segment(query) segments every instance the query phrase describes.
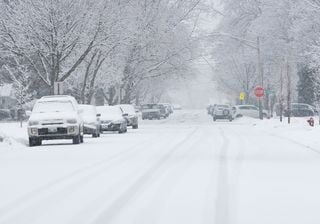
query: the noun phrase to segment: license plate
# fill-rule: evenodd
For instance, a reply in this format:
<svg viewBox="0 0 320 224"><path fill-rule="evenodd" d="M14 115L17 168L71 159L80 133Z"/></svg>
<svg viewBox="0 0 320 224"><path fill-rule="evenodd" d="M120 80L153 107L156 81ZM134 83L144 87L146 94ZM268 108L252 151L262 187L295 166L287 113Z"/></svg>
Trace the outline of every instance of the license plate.
<svg viewBox="0 0 320 224"><path fill-rule="evenodd" d="M57 132L57 128L53 127L49 127L51 128L48 128L48 132L51 133L56 133Z"/></svg>

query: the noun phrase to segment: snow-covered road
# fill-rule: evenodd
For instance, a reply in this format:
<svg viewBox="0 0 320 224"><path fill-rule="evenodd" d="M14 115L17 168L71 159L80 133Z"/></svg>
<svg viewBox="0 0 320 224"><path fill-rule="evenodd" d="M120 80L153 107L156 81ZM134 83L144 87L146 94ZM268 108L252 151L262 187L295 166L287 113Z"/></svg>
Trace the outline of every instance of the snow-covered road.
<svg viewBox="0 0 320 224"><path fill-rule="evenodd" d="M260 122L255 120L244 119L233 122L221 122L213 123L204 111L179 111L167 120L142 122L139 130L131 130L126 134L105 134L100 139L85 138L85 145L71 145L70 141L50 143L40 147L30 148L26 146L26 132L15 124L0 124L0 132L9 137L10 144L0 142L0 224L104 224L108 223L135 224L198 224L202 223L229 224L320 224L320 137L319 127L310 129L303 123L298 123L288 127L273 120Z"/></svg>

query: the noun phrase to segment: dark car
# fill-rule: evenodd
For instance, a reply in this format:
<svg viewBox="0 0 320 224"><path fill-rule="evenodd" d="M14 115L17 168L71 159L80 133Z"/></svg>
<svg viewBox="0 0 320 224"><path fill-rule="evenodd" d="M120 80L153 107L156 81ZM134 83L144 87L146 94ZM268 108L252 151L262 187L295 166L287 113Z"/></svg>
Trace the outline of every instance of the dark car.
<svg viewBox="0 0 320 224"><path fill-rule="evenodd" d="M138 129L138 116L135 110L134 106L133 106L129 104L122 104L118 106L122 109L125 118L127 121L127 126L130 126L134 129Z"/></svg>
<svg viewBox="0 0 320 224"><path fill-rule="evenodd" d="M161 117L165 118L169 117L170 113L169 105L164 103L159 103L158 105L160 109L160 111Z"/></svg>
<svg viewBox="0 0 320 224"><path fill-rule="evenodd" d="M157 104L145 104L141 106L142 118L143 120L147 119L151 120L152 119L161 119L162 114L161 109L163 112L163 108L162 108Z"/></svg>
<svg viewBox="0 0 320 224"><path fill-rule="evenodd" d="M291 108L290 115L293 117L306 117L315 116L315 112L312 106L307 104L299 103L293 103L291 104ZM289 113L288 109L285 109L284 112L284 116L288 117Z"/></svg>
<svg viewBox="0 0 320 224"><path fill-rule="evenodd" d="M97 108L97 112L101 115L100 118L101 125L100 128L101 134L105 131L116 131L119 133L123 133L127 132L127 121L124 117L123 111L122 111L120 107L116 106L99 106L95 108Z"/></svg>

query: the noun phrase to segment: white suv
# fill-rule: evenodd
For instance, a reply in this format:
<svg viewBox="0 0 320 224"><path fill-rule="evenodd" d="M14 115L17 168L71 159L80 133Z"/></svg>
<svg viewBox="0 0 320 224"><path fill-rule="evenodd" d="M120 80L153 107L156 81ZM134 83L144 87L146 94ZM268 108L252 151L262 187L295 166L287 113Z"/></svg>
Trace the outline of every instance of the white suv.
<svg viewBox="0 0 320 224"><path fill-rule="evenodd" d="M60 96L47 96L43 97L37 101L34 107L31 115L29 119L28 125L29 145L33 146L42 145L42 140L65 139L72 139L74 144L78 144L83 142L83 122L78 109L78 104L74 97L68 96L58 95Z"/></svg>

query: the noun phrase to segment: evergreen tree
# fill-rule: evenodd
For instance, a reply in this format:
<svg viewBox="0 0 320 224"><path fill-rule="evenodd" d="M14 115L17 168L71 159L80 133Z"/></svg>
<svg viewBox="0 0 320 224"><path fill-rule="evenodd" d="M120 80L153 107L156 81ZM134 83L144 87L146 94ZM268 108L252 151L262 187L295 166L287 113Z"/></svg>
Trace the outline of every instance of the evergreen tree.
<svg viewBox="0 0 320 224"><path fill-rule="evenodd" d="M298 97L298 102L300 103L304 103L312 105L319 101L319 97L318 90L320 88L319 81L317 75L317 69L311 68L307 65L300 65L298 68L298 72L299 80L297 85Z"/></svg>

